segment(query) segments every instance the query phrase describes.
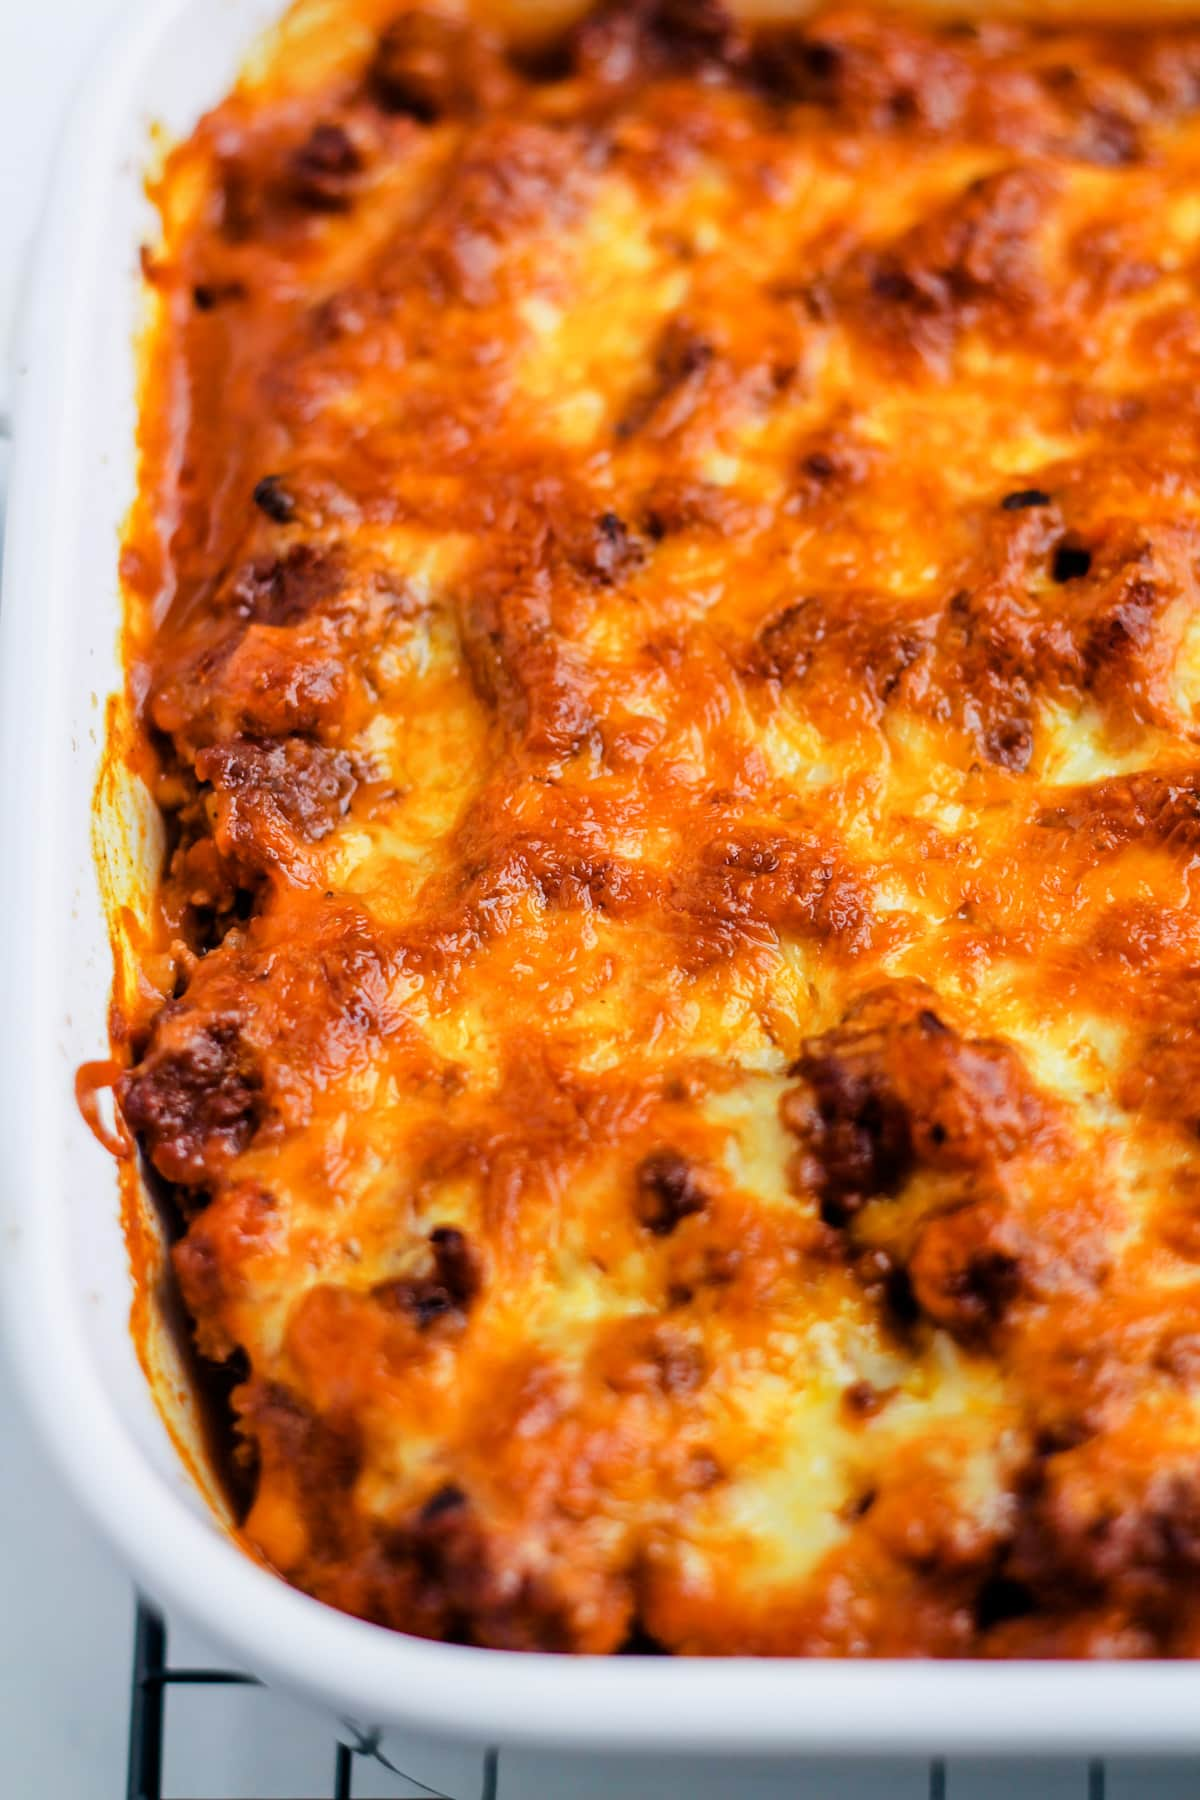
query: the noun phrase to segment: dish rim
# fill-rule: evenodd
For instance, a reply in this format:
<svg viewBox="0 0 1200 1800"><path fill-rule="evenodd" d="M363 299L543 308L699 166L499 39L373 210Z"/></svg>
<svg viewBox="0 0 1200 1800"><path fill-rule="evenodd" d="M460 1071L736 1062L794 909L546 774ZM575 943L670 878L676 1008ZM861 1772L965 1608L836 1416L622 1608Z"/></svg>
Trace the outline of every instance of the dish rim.
<svg viewBox="0 0 1200 1800"><path fill-rule="evenodd" d="M193 1513L142 1455L92 1359L64 1257L67 1207L48 1190L44 1143L78 1124L56 1052L53 967L61 957L50 901L63 863L67 781L96 779L86 754L62 755L63 726L87 740L59 648L78 600L70 531L54 531L56 512L84 477L90 355L105 354L88 300L105 276L104 182L141 179L141 171L114 162L118 133L136 100L140 76L187 12L207 0L158 0L135 8L117 29L75 102L61 145L25 298L14 383L16 442L9 492L0 642L0 916L11 922L0 951L0 1011L8 1026L8 1079L0 1085L0 1217L4 1232L2 1288L9 1349L28 1408L61 1476L147 1590L255 1670L354 1719L417 1726L434 1737L555 1747L729 1755L1172 1752L1200 1751L1199 1671L1188 1663L1014 1663L565 1657L456 1647L415 1638L350 1618L300 1593L251 1560L218 1524ZM213 11L214 29L244 33L251 0L229 0ZM133 445L110 442L112 456L129 458Z"/></svg>

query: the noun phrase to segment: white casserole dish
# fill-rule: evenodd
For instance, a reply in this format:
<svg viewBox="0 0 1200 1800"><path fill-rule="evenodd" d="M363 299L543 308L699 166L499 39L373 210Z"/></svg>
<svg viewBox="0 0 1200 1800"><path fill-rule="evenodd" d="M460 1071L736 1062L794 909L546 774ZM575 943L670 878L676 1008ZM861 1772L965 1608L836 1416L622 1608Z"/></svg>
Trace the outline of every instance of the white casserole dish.
<svg viewBox="0 0 1200 1800"><path fill-rule="evenodd" d="M353 1718L462 1740L720 1755L1200 1751L1200 1671L1189 1665L1006 1665L569 1659L460 1649L403 1637L337 1614L291 1589L247 1558L229 1539L165 1429L129 1337L130 1283L113 1164L79 1117L72 1086L78 1064L104 1055L112 956L92 851L93 798L104 736L104 698L119 687L118 531L134 490L135 343L140 313L138 247L154 230L142 183L152 120L179 135L227 88L257 32L277 13L279 0L146 0L89 83L62 148L19 338L15 385L16 440L0 628L0 915L7 927L0 949L8 1064L0 1095L3 1160L3 1280L8 1339L30 1407L62 1474L152 1595L187 1615L240 1662ZM153 877L153 830L124 842L111 819L101 847L119 881ZM177 1429L187 1434L186 1397L180 1396Z"/></svg>

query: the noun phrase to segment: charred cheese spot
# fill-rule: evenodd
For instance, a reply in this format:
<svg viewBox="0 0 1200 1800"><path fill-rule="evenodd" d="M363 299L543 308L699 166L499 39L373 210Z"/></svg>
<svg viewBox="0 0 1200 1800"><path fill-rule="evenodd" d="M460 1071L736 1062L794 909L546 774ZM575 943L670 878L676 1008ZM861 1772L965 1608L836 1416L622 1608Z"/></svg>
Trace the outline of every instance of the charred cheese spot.
<svg viewBox="0 0 1200 1800"><path fill-rule="evenodd" d="M1196 423L1200 31L1191 26L951 25L854 4L755 29L712 0L607 0L557 39L513 44L449 3L301 0L282 39L166 161L140 488L126 546L128 688L168 843L120 1101L180 1214L173 1266L202 1351L231 1370L252 1545L302 1589L390 1627L502 1648L788 1654L1184 1654L1200 1649L1200 1362L1193 1325L1200 1244L1200 760L1200 426Z"/></svg>

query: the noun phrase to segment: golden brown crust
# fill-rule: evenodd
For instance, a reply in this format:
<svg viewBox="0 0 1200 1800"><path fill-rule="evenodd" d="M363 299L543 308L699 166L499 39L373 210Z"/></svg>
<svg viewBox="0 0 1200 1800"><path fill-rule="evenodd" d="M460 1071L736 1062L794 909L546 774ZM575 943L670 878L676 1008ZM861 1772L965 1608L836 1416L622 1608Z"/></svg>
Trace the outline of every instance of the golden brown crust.
<svg viewBox="0 0 1200 1800"><path fill-rule="evenodd" d="M131 683L172 842L122 1106L187 1224L173 1260L204 1354L245 1362L234 1403L254 1492L245 1534L292 1581L336 1605L406 1630L501 1647L779 1654L1194 1654L1200 1646L1200 1349L1192 1326L1200 1245L1199 637L1200 28L936 24L851 6L754 32L710 0L611 0L559 43L510 46L453 8L343 0L294 68L282 52L205 119L166 166L141 503L125 549Z"/></svg>

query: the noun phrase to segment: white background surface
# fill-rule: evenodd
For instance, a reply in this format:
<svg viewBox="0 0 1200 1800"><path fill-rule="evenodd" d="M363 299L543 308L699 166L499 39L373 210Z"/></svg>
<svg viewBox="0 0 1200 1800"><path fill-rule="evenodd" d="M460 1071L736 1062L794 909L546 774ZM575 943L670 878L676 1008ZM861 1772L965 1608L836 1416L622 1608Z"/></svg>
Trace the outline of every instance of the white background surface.
<svg viewBox="0 0 1200 1800"><path fill-rule="evenodd" d="M5 1800L120 1800L124 1790L133 1599L128 1579L55 1484L15 1405L5 1371L0 1367L0 1795ZM47 161L61 112L93 45L121 8L121 0L0 0L0 354L7 351L19 271L38 212ZM287 1698L249 1690L176 1690L169 1704L164 1795L182 1800L309 1800L332 1792L333 1746L327 1725ZM834 1764L698 1768L692 1765L503 1754L500 1767L499 1800L785 1800L923 1800L930 1790L927 1767ZM1087 1770L1079 1764L950 1765L947 1800L1087 1800ZM1107 1800L1200 1800L1200 1765L1126 1764L1107 1769ZM474 1800L479 1791L477 1758L450 1753L442 1778L458 1800ZM354 1793L370 1800L415 1792L380 1769L358 1764ZM172 1627L172 1662L211 1663L214 1656L184 1630Z"/></svg>

